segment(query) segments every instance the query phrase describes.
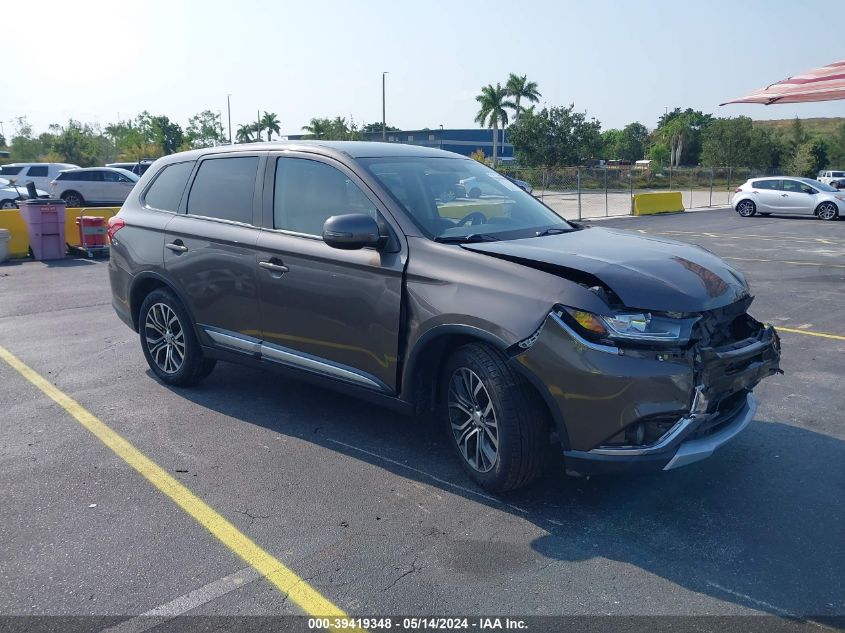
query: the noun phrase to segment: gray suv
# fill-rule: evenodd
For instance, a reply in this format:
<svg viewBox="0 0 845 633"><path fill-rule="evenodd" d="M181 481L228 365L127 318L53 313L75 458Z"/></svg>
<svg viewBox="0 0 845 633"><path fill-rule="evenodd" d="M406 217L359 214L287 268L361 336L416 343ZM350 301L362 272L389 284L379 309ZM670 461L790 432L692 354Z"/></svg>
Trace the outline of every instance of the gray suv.
<svg viewBox="0 0 845 633"><path fill-rule="evenodd" d="M148 364L160 381L181 387L199 382L220 360L280 369L415 415L435 411L467 473L483 488L500 492L526 484L542 473L552 447L559 447L569 473L587 474L627 469L668 470L705 458L747 426L756 408L751 392L761 379L779 371L780 346L776 331L747 314L752 299L744 276L712 253L689 244L567 222L514 183L473 160L435 149L395 144L314 141L218 147L160 158L144 175L110 225L110 277L116 314L137 332ZM469 178L480 189L477 198L459 198L449 193Z"/></svg>

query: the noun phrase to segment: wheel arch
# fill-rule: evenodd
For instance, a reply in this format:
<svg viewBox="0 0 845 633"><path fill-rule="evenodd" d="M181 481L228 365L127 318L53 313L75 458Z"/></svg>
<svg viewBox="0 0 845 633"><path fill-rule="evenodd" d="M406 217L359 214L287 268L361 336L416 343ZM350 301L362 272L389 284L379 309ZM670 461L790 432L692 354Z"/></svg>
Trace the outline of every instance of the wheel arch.
<svg viewBox="0 0 845 633"><path fill-rule="evenodd" d="M163 288L173 293L182 304L191 319L192 326L196 328L196 323L189 303L181 292L163 276L155 272L149 271L138 274L133 282L129 292L129 304L130 312L134 329L137 331L139 326L139 312L145 298L156 289Z"/></svg>

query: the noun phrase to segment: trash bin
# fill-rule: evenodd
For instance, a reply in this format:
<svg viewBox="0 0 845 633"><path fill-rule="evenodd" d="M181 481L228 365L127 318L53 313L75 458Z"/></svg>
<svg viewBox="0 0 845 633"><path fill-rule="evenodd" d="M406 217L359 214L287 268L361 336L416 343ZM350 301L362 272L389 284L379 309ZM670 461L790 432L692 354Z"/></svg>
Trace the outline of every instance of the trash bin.
<svg viewBox="0 0 845 633"><path fill-rule="evenodd" d="M8 244L11 238L11 232L7 229L0 229L0 263L4 262L8 259L9 253L8 248Z"/></svg>
<svg viewBox="0 0 845 633"><path fill-rule="evenodd" d="M107 246L106 239L107 228L105 218L96 216L82 216L76 219L80 244L83 248L87 247L102 248Z"/></svg>
<svg viewBox="0 0 845 633"><path fill-rule="evenodd" d="M66 251L65 227L66 206L64 200L43 198L23 200L18 202L21 217L26 223L30 246L35 259L40 260L60 259L65 257Z"/></svg>

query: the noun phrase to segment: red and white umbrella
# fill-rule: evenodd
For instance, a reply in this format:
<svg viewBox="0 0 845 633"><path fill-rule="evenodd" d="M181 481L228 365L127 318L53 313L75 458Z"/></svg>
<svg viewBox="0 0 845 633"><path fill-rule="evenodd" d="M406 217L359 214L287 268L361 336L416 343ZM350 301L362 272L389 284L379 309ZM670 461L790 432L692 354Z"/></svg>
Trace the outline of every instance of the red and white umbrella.
<svg viewBox="0 0 845 633"><path fill-rule="evenodd" d="M725 105L733 103L752 103L768 105L823 101L845 99L845 60L806 72L800 75L793 76L742 97L720 104Z"/></svg>

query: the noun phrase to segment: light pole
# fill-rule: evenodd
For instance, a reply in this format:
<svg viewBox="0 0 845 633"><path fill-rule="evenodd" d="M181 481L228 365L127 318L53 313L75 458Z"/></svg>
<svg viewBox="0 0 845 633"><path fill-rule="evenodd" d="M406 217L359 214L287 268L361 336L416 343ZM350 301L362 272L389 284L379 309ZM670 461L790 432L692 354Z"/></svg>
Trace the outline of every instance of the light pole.
<svg viewBox="0 0 845 633"><path fill-rule="evenodd" d="M231 121L231 109L230 100L231 94L227 94L227 104L228 124L229 140L229 144L233 144L232 132Z"/></svg>
<svg viewBox="0 0 845 633"><path fill-rule="evenodd" d="M382 132L382 138L383 142L386 141L386 109L385 86L385 82L386 74L389 74L388 71L384 71L382 75L382 101L383 109Z"/></svg>
<svg viewBox="0 0 845 633"><path fill-rule="evenodd" d="M443 138L444 128L443 124L440 124L440 132L441 130L439 149L441 149L442 151L443 145Z"/></svg>

